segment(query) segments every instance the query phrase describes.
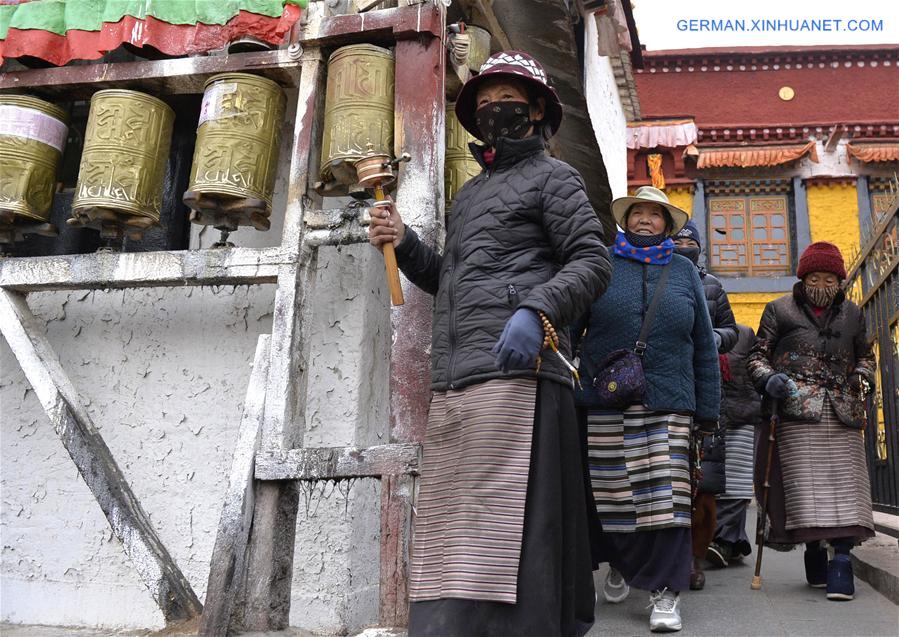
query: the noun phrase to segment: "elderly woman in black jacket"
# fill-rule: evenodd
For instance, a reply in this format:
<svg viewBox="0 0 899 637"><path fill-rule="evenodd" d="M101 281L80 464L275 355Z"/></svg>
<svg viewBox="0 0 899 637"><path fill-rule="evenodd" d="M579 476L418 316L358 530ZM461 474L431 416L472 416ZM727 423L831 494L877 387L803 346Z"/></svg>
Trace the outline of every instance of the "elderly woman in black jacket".
<svg viewBox="0 0 899 637"><path fill-rule="evenodd" d="M811 244L801 256L798 269L799 280L792 293L767 304L758 331L759 341L749 355L748 370L757 389L767 394L766 411L774 404L782 421L777 429L770 483L768 515L771 525L768 541L781 544L805 543L805 571L809 586L827 589L828 600L848 600L854 597L854 583L849 552L856 543L874 535L871 497L862 429L865 423L864 396L874 380L875 361L865 331L865 321L858 306L846 299L839 283L847 277L842 256L836 245L820 242ZM763 432L756 453L757 461L767 457L767 431ZM836 553L830 562L820 541L826 541ZM765 467L756 467L756 489Z"/></svg>
<svg viewBox="0 0 899 637"><path fill-rule="evenodd" d="M544 140L558 129L563 110L540 65L527 54L512 51L491 55L477 76L467 82L455 103L461 125L485 143L470 148L484 171L461 188L453 204L442 255L423 243L392 206L372 215L371 241L376 247L392 240L402 272L417 286L435 296L431 357L433 394L426 436L412 550L409 636L470 637L493 635L572 637L584 635L593 623L594 598L580 451L570 370L563 358L571 357L564 327L583 313L608 284L611 268L600 225L588 201L581 177L568 165L545 155ZM546 346L556 339L561 356Z"/></svg>

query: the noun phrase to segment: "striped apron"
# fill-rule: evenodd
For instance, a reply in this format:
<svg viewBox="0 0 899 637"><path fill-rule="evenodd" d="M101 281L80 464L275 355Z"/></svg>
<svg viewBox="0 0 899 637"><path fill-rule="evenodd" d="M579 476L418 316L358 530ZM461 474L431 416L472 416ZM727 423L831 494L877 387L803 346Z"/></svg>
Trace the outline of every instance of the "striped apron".
<svg viewBox="0 0 899 637"><path fill-rule="evenodd" d="M450 598L515 603L530 462L537 387L537 379L498 379L474 385L461 390L435 393L431 402L423 455L420 486L413 524L413 544L411 560L410 600L414 602Z"/></svg>
<svg viewBox="0 0 899 637"><path fill-rule="evenodd" d="M820 527L843 527L860 526L873 529L872 503L864 442L862 431L847 427L839 421L829 401L825 401L820 422L785 421L777 428L776 441L783 477L787 530Z"/></svg>
<svg viewBox="0 0 899 637"><path fill-rule="evenodd" d="M692 417L683 415L652 412L641 406L632 406L624 412L590 411L588 415L588 458L592 488L599 518L604 532L625 533L676 527L691 527L691 489L689 451Z"/></svg>
<svg viewBox="0 0 899 637"><path fill-rule="evenodd" d="M726 474L726 492L719 495L718 500L733 500L752 499L754 492L753 482L754 460L754 425L748 424L738 427L728 427L725 432L726 444L725 470Z"/></svg>

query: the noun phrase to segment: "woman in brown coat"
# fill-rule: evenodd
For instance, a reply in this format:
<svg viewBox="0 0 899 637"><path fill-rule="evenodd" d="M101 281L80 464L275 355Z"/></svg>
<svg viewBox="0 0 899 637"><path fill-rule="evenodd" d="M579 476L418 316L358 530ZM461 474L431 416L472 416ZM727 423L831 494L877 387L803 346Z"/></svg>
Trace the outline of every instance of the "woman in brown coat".
<svg viewBox="0 0 899 637"><path fill-rule="evenodd" d="M841 253L835 245L820 241L809 246L801 257L797 274L800 279L792 293L769 303L764 310L758 334L759 340L748 358L748 370L757 389L767 395L765 406L769 412L773 403L782 421L777 430L767 513L771 524L768 542L782 544L806 543L805 568L809 586L827 589L827 599L850 600L855 594L849 551L857 542L874 535L871 498L862 430L865 422L864 396L874 381L875 360L865 333L865 320L858 306L846 299L839 283L847 277ZM762 431L756 459L767 459L767 431ZM831 561L821 542L826 541L836 554ZM756 467L756 482L764 472L764 467Z"/></svg>

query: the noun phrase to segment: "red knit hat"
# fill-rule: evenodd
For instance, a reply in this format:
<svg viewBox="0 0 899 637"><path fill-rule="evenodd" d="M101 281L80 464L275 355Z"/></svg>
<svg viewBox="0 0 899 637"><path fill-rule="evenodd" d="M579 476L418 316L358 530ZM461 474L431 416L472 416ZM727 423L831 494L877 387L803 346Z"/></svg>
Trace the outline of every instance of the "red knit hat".
<svg viewBox="0 0 899 637"><path fill-rule="evenodd" d="M826 272L831 273L842 279L846 279L847 275L842 254L837 246L828 242L816 242L811 244L805 249L800 258L797 274L798 278L802 279L808 274L814 272Z"/></svg>

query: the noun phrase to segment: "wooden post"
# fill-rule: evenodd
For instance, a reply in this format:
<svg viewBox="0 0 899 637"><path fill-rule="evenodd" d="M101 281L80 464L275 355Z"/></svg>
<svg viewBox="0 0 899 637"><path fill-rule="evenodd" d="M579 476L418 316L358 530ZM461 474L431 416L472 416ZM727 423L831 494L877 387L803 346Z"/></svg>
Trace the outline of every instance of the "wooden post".
<svg viewBox="0 0 899 637"><path fill-rule="evenodd" d="M254 507L254 477L255 457L259 442L266 391L266 381L268 376L270 335L260 335L258 341L236 444L212 557L203 612L198 633L199 637L219 637L228 634L234 600L237 592L237 582L244 571L246 554Z"/></svg>
<svg viewBox="0 0 899 637"><path fill-rule="evenodd" d="M438 249L442 249L444 187L445 109L444 105L445 53L443 38L427 33L414 38L398 40L396 46L396 76L395 147L397 153L408 152L413 159L402 167L397 194L397 205L405 223L415 228L422 240ZM391 355L391 443L421 442L424 438L430 395L430 345L432 298L406 281L405 305L392 309L393 343ZM414 479L410 476L386 476L381 480L380 621L382 626L402 627L408 624L408 563L411 538L411 519Z"/></svg>
<svg viewBox="0 0 899 637"><path fill-rule="evenodd" d="M308 48L303 55L294 133L288 203L282 248L299 254L299 263L282 265L278 278L279 287L275 299L272 339L261 445L261 450L278 452L300 446L303 438L311 302L317 261L317 250L304 245L302 216L310 183L310 165L316 169L319 161L312 157L319 152L321 119L325 92L325 73L319 48ZM282 630L288 626L299 489L293 483L257 482L253 528L243 589L234 608L233 621L235 627L245 630Z"/></svg>
<svg viewBox="0 0 899 637"><path fill-rule="evenodd" d="M168 622L190 619L200 614L202 607L191 587L160 540L108 448L94 425L44 333L43 326L38 324L22 294L0 288L0 328L54 428L104 514L142 581L148 589Z"/></svg>

